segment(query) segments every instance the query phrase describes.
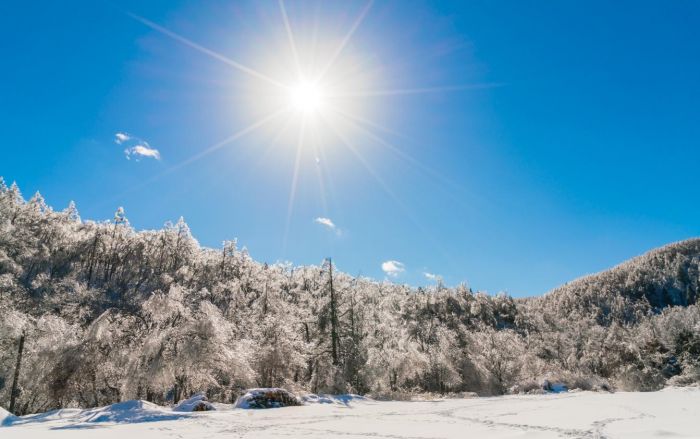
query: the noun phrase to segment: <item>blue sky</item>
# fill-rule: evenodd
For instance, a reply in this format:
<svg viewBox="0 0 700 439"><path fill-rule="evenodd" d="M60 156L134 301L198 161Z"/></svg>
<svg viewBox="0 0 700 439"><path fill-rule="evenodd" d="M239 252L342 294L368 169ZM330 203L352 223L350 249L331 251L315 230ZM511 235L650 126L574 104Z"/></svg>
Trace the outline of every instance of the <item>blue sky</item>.
<svg viewBox="0 0 700 439"><path fill-rule="evenodd" d="M278 2L209 1L71 2L3 3L0 7L0 38L4 42L0 67L1 176L20 185L26 197L39 190L56 209L75 199L83 218L108 219L120 205L136 229L156 228L183 215L202 245L218 247L224 239L236 238L259 261L289 260L295 264L318 263L328 255L346 272L423 286L434 282L426 273L443 277L448 286L464 282L477 289L523 296L539 294L576 277L605 268L665 243L698 235L700 146L700 5L696 2L515 1L375 2L359 22L367 2L287 2L285 10L299 53L312 37L329 47L337 47L355 24L359 23L335 62L331 75L342 93L362 92L339 103L362 122L332 120L299 142L300 117L284 115L217 149L205 150L265 117L271 106L270 85L238 68L243 65L285 84L296 81L292 51ZM221 56L183 43L182 37ZM117 144L116 133L129 136Z"/></svg>

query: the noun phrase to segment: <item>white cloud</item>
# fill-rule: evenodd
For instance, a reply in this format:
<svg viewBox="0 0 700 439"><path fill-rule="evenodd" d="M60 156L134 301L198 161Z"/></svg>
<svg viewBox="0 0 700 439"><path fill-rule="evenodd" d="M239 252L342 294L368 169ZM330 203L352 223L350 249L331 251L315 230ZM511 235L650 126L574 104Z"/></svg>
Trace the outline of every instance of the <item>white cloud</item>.
<svg viewBox="0 0 700 439"><path fill-rule="evenodd" d="M147 141L123 132L117 132L113 141L117 144L127 146L124 150L125 156L129 161L133 157L137 162L142 158L151 158L156 160L160 160L161 156L159 151L156 149L151 147Z"/></svg>
<svg viewBox="0 0 700 439"><path fill-rule="evenodd" d="M395 260L389 260L382 263L381 267L384 272L389 276L396 277L405 271L405 267L403 263Z"/></svg>
<svg viewBox="0 0 700 439"><path fill-rule="evenodd" d="M330 218L322 217L318 217L314 219L314 223L320 224L331 229L335 230L336 226Z"/></svg>
<svg viewBox="0 0 700 439"><path fill-rule="evenodd" d="M120 144L121 144L131 139L131 138L128 134L121 132L117 132L115 135L115 143Z"/></svg>
<svg viewBox="0 0 700 439"><path fill-rule="evenodd" d="M142 143L144 144L139 144L124 150L126 158L130 160L132 156L138 161L141 157L152 158L158 160L161 158L160 153L157 149L152 148L146 143Z"/></svg>
<svg viewBox="0 0 700 439"><path fill-rule="evenodd" d="M329 230L333 231L339 237L343 236L344 232L344 231L337 227L335 223L329 218L325 217L318 217L314 219L314 222L323 226Z"/></svg>

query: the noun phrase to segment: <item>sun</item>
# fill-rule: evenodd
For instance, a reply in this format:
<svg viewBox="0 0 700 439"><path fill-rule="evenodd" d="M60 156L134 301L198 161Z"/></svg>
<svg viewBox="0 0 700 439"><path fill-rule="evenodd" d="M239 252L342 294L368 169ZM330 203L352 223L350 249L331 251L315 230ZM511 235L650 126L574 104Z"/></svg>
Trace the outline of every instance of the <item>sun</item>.
<svg viewBox="0 0 700 439"><path fill-rule="evenodd" d="M289 101L292 107L299 112L307 114L316 112L322 109L324 102L324 95L322 87L316 83L308 81L303 81L289 88Z"/></svg>
<svg viewBox="0 0 700 439"><path fill-rule="evenodd" d="M316 173L322 207L327 210L326 197L330 195L332 167L339 164L345 169L345 163L340 162L343 153L351 153L391 199L406 212L405 206L381 177L381 173L374 169L373 158L364 154L375 145L391 151L395 156L443 181L439 172L428 167L385 139L382 133L397 134L379 122L390 109L384 101L385 97L451 92L493 86L489 84L462 84L441 86L397 88L393 81L403 79L386 73L388 69L382 62L381 52L357 50L363 45L353 37L372 7L374 0L368 0L344 33L337 33L340 23L315 15L316 23L310 23L303 17L293 31L284 0L278 0L280 19L279 27L263 33L255 32L253 44L242 44L239 49L251 48L252 61L245 64L202 45L138 15L128 13L131 17L152 29L237 71L237 75L231 77L235 83L236 102L255 119L231 135L166 170L161 175L187 165L256 131L267 140L268 147L261 156L267 159L274 148L279 150L278 159L293 165L283 242L286 246L300 175L306 171ZM241 35L236 40L249 42L248 36Z"/></svg>

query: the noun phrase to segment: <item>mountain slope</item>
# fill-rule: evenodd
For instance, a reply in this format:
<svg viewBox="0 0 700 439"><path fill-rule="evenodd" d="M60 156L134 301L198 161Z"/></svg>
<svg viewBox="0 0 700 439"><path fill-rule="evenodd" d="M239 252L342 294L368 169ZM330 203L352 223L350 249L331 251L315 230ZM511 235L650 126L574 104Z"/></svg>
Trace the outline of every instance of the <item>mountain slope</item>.
<svg viewBox="0 0 700 439"><path fill-rule="evenodd" d="M605 271L580 278L554 289L536 301L562 314L568 314L572 312L598 314L600 318L616 317L624 321L635 320L635 316L641 313L657 312L669 306L686 306L695 304L698 300L700 268L700 239L696 238L673 243L650 251Z"/></svg>

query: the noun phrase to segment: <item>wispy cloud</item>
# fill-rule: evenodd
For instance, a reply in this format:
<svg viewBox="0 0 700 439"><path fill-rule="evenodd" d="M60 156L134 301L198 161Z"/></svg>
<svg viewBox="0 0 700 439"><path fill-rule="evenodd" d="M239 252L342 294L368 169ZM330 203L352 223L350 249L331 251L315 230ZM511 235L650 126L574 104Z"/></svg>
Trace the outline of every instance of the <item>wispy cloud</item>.
<svg viewBox="0 0 700 439"><path fill-rule="evenodd" d="M396 277L405 271L405 265L399 261L393 260L389 260L382 263L381 268L387 275L392 277Z"/></svg>
<svg viewBox="0 0 700 439"><path fill-rule="evenodd" d="M138 162L141 158L151 158L156 160L160 160L161 156L159 151L149 145L147 141L133 136L124 132L117 132L115 135L114 142L119 145L129 146L124 151L127 160L133 159Z"/></svg>
<svg viewBox="0 0 700 439"><path fill-rule="evenodd" d="M133 156L137 161L141 158L152 158L158 160L161 158L160 153L157 149L152 148L147 144L140 144L135 146L128 148L124 150L126 157L129 161Z"/></svg>
<svg viewBox="0 0 700 439"><path fill-rule="evenodd" d="M339 228L330 218L324 217L318 217L314 219L314 223L318 224L329 230L333 231L339 237L343 235L344 231Z"/></svg>
<svg viewBox="0 0 700 439"><path fill-rule="evenodd" d="M132 137L123 132L117 132L115 135L115 143L119 144L123 144L125 142L129 141Z"/></svg>
<svg viewBox="0 0 700 439"><path fill-rule="evenodd" d="M316 223L322 225L330 229L335 230L336 230L336 226L330 218L322 217L318 217L314 219L315 224Z"/></svg>
<svg viewBox="0 0 700 439"><path fill-rule="evenodd" d="M423 274L426 279L433 281L437 281L441 279L441 275L440 277L439 275L427 272L424 272Z"/></svg>

